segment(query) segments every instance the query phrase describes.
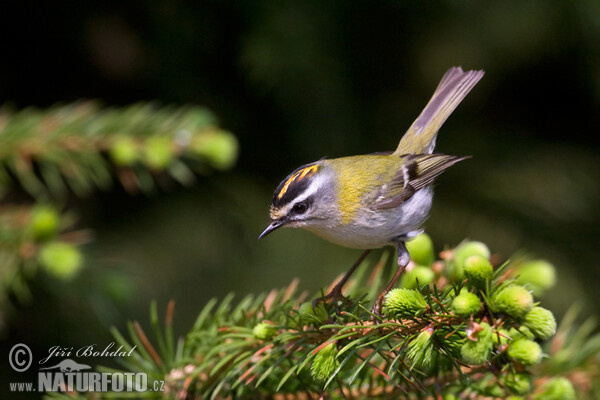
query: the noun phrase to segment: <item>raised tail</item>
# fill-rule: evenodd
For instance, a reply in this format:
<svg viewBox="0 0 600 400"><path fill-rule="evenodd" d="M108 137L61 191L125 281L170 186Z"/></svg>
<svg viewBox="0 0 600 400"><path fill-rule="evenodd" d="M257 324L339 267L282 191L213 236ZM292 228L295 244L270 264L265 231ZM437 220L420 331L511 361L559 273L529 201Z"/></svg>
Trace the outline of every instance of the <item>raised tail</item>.
<svg viewBox="0 0 600 400"><path fill-rule="evenodd" d="M484 75L484 71L480 70L472 70L464 72L461 67L452 67L445 73L430 100L419 116L413 123L401 139L397 148L394 153L399 155L406 154L428 154L432 153L435 146L436 137L439 129L448 117Z"/></svg>

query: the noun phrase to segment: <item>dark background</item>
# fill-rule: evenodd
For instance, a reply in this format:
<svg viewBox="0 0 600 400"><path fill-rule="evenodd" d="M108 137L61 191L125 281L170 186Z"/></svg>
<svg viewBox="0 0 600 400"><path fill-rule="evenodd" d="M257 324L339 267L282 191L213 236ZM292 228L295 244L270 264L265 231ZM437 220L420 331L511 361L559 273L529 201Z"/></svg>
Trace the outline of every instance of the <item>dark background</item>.
<svg viewBox="0 0 600 400"><path fill-rule="evenodd" d="M260 243L255 239L268 222L268 204L275 185L295 167L317 159L395 149L399 138L423 108L445 70L455 65L487 71L483 79L442 128L436 151L474 157L452 168L438 180L433 210L426 227L439 250L468 238L482 240L504 259L523 252L551 261L558 268L559 284L543 301L560 317L573 302L582 301L589 315L598 307L597 287L600 281L596 250L599 243L600 158L597 137L600 131L600 4L596 0L479 2L475 1L252 1L60 1L46 2L4 2L0 7L0 102L22 107L51 105L91 97L111 106L151 100L163 104L201 104L215 111L223 128L230 130L240 139L241 157L235 170L202 178L193 190L178 187L150 196L129 196L120 190L69 201L84 226L95 230L95 242L85 246L86 268L77 280L65 284L42 274L32 283L34 301L19 307L5 329L0 347L5 355L14 343L26 342L41 359L51 345L80 346L97 343L102 347L110 342L109 326L124 330L126 320L138 320L147 328L150 300L156 299L162 313L169 299L176 299L176 333L185 334L207 299L233 291L240 295L285 286L295 277L301 278L301 288L315 292L345 270L361 252L337 247L300 231L279 231Z"/></svg>

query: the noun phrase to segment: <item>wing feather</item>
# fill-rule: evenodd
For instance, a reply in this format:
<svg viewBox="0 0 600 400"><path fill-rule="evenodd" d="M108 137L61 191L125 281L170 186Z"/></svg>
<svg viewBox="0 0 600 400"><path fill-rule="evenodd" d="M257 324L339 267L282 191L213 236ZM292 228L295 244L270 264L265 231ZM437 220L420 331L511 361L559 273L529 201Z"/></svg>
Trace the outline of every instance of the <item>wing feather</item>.
<svg viewBox="0 0 600 400"><path fill-rule="evenodd" d="M400 155L405 154L409 154L432 153L435 143L437 132L449 116L479 81L485 72L472 70L464 72L460 67L453 67L446 72L428 103L419 116L403 136L394 154Z"/></svg>
<svg viewBox="0 0 600 400"><path fill-rule="evenodd" d="M439 154L422 154L406 156L399 162L400 167L391 182L384 185L377 191L370 208L374 210L380 210L398 207L409 199L419 190L433 183L435 179L448 168L456 163L470 157L468 156L454 156Z"/></svg>

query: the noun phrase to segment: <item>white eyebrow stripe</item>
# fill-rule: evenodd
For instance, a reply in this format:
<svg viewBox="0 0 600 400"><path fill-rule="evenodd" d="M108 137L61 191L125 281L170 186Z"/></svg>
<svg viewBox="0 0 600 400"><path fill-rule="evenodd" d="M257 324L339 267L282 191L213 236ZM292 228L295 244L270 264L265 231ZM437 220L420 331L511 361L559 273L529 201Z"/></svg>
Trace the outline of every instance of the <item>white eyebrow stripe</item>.
<svg viewBox="0 0 600 400"><path fill-rule="evenodd" d="M317 175L312 178L309 186L305 190L305 191L300 194L295 198L288 203L285 207L279 210L278 214L287 215L291 209L294 205L305 200L317 192L322 187L324 183L324 179L322 175Z"/></svg>
<svg viewBox="0 0 600 400"><path fill-rule="evenodd" d="M314 194L324 185L325 181L323 174L314 176L310 184L305 191L294 199L294 204L305 200Z"/></svg>

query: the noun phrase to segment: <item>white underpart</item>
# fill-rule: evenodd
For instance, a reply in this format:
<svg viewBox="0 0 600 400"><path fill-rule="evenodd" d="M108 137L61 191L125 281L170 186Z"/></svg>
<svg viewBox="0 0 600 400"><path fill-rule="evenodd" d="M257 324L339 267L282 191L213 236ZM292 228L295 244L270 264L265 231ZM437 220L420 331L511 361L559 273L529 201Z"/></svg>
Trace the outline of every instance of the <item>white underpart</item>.
<svg viewBox="0 0 600 400"><path fill-rule="evenodd" d="M416 192L409 200L399 206L391 209L373 211L367 208L361 209L350 223L326 224L318 222L309 222L302 227L331 242L347 247L366 249L379 248L393 243L401 238L412 237L419 233L427 217L432 204L433 190L428 186Z"/></svg>

